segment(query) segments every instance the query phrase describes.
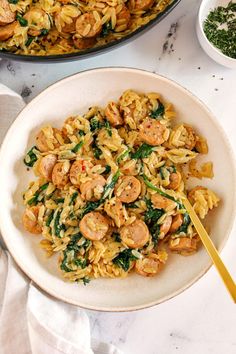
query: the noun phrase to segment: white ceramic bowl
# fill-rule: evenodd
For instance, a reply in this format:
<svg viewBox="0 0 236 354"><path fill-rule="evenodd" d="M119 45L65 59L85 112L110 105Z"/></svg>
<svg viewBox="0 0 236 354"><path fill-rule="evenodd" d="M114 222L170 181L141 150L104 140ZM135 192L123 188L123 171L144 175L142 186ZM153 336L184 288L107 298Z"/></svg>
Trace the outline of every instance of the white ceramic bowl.
<svg viewBox="0 0 236 354"><path fill-rule="evenodd" d="M195 185L201 183L213 189L218 193L222 200L219 208L212 212L208 221L211 225L211 234L217 248L221 249L229 234L235 213L235 190L236 180L232 152L223 131L207 108L195 97L189 92L174 82L160 76L148 72L125 68L106 68L87 71L67 78L49 87L29 103L18 116L8 132L3 143L0 154L0 183L1 193L0 226L5 241L13 257L25 273L40 287L50 294L67 302L91 309L113 311L122 311L139 309L157 304L178 294L191 285L203 275L210 266L210 261L203 247L194 255L187 257L171 254L165 268L157 277L147 278L132 274L123 280L97 279L86 286L68 283L61 278L57 266L57 255L48 260L38 245L40 237L28 234L23 228L21 222L21 216L23 212L22 197L22 192L33 177L32 173L27 171L22 161L24 154L34 143L34 137L39 128L46 123L50 123L60 126L65 118L71 115L82 113L92 105L104 105L109 100L118 98L124 90L130 88L143 92L157 91L161 93L165 99L173 103L178 115L177 120L182 120L194 126L198 132L207 138L209 146L209 155L205 158L214 162L214 168L215 176L213 180L195 181Z"/></svg>
<svg viewBox="0 0 236 354"><path fill-rule="evenodd" d="M203 30L203 26L204 22L208 15L210 11L219 6L226 6L229 2L231 0L202 0L202 2L199 9L196 26L197 35L201 46L204 50L213 60L222 65L229 68L236 69L236 59L231 58L223 54L222 52L209 42Z"/></svg>

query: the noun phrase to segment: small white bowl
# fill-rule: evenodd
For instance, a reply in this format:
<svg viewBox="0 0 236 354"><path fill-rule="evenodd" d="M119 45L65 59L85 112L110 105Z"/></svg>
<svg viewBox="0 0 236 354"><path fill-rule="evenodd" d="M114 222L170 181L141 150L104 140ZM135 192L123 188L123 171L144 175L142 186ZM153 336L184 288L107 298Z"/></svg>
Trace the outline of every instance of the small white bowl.
<svg viewBox="0 0 236 354"><path fill-rule="evenodd" d="M226 6L229 2L231 0L202 0L202 2L199 9L196 26L197 35L201 46L208 55L214 60L218 63L224 66L229 68L236 69L236 59L231 58L225 55L218 49L213 45L210 43L205 34L203 29L203 25L206 18L210 11L219 6Z"/></svg>

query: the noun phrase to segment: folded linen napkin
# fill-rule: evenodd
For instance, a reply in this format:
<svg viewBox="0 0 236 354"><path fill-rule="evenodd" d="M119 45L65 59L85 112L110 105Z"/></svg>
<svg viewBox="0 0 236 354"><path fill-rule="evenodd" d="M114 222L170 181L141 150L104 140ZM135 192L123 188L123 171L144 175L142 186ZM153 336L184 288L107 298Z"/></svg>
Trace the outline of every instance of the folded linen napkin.
<svg viewBox="0 0 236 354"><path fill-rule="evenodd" d="M93 354L121 354L121 351L112 345L100 342L96 340L91 340L90 331L89 319L85 311L75 306L64 303L49 296L35 287L30 280L23 273L15 263L8 252L4 250L4 244L0 234L0 354L13 354L17 353L24 354ZM25 103L21 97L1 84L0 85L0 144L7 130L19 111L24 107Z"/></svg>

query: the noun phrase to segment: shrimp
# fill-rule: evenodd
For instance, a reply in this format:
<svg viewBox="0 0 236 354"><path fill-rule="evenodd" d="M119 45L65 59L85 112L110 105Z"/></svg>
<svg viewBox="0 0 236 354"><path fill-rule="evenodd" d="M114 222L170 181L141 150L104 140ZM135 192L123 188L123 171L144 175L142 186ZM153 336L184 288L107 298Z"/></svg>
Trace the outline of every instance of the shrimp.
<svg viewBox="0 0 236 354"><path fill-rule="evenodd" d="M75 36L77 35L73 36L73 41L74 45L76 48L81 50L86 49L91 47L96 43L96 39L94 38L78 38Z"/></svg>
<svg viewBox="0 0 236 354"><path fill-rule="evenodd" d="M130 22L131 16L129 9L124 5L120 11L120 12L117 13L116 17L116 21L115 32L121 32L125 30L130 26Z"/></svg>
<svg viewBox="0 0 236 354"><path fill-rule="evenodd" d="M47 152L50 150L52 150L59 147L60 145L56 137L57 134L61 136L61 132L57 129L56 128L52 128L53 132L53 140L47 137L43 129L40 130L36 137L36 145L38 149L42 152ZM50 139L50 143L49 141Z"/></svg>
<svg viewBox="0 0 236 354"><path fill-rule="evenodd" d="M162 124L158 121L151 118L146 118L140 126L139 129L139 135L140 139L148 144L153 146L160 145L165 142L168 138L168 129Z"/></svg>
<svg viewBox="0 0 236 354"><path fill-rule="evenodd" d="M172 209L173 207L173 210L176 205L177 204L173 201L169 199L158 194L154 194L151 196L151 200L154 207L158 209L164 209L164 210L168 208Z"/></svg>
<svg viewBox="0 0 236 354"><path fill-rule="evenodd" d="M55 186L60 189L63 189L66 184L68 183L69 179L68 172L69 174L70 165L68 162L68 161L64 162L60 162L56 163L52 171L52 181Z"/></svg>
<svg viewBox="0 0 236 354"><path fill-rule="evenodd" d="M143 11L147 10L153 5L154 1L155 0L134 0L134 7L133 9L137 11Z"/></svg>
<svg viewBox="0 0 236 354"><path fill-rule="evenodd" d="M27 231L33 234L39 234L42 232L42 228L38 223L38 216L40 207L38 206L33 206L26 208L22 218L23 225L26 231Z"/></svg>
<svg viewBox="0 0 236 354"><path fill-rule="evenodd" d="M0 13L0 26L2 26L7 25L11 23L15 20L16 16L16 12L13 12L10 7L9 1L7 0L0 0L0 7L2 10Z"/></svg>
<svg viewBox="0 0 236 354"><path fill-rule="evenodd" d="M72 165L70 169L70 173L69 176L71 183L77 187L81 186L80 185L80 178L81 174L83 174L87 173L87 171L93 167L93 165L90 161L82 159L78 160L76 160Z"/></svg>
<svg viewBox="0 0 236 354"><path fill-rule="evenodd" d="M77 20L76 21L76 33L77 33L82 37L88 38L92 38L98 36L100 33L102 29L102 26L101 21L96 21L95 17L94 17L93 13L84 13L83 15L79 16Z"/></svg>
<svg viewBox="0 0 236 354"><path fill-rule="evenodd" d="M192 127L185 125L184 126L185 130L186 128L187 134L187 141L186 139L184 147L187 149L191 150L195 147L197 140L196 134Z"/></svg>
<svg viewBox="0 0 236 354"><path fill-rule="evenodd" d="M120 235L123 243L129 247L132 248L141 248L148 242L150 237L148 228L146 224L141 220L136 219L134 222L129 225L121 227L120 231Z"/></svg>
<svg viewBox="0 0 236 354"><path fill-rule="evenodd" d="M106 182L105 178L103 176L95 174L92 178L93 179L80 184L81 197L86 200L89 201L99 200L104 189Z"/></svg>
<svg viewBox="0 0 236 354"><path fill-rule="evenodd" d="M171 216L167 216L164 221L162 225L161 223L160 230L160 235L161 237L159 238L163 238L169 231L172 223L172 218Z"/></svg>
<svg viewBox="0 0 236 354"><path fill-rule="evenodd" d="M3 41L4 41L10 38L14 35L14 32L16 28L18 25L17 21L14 22L4 26L0 26L0 40Z"/></svg>
<svg viewBox="0 0 236 354"><path fill-rule="evenodd" d="M178 214L174 216L172 222L172 224L169 231L171 232L169 233L174 233L179 229L183 222L183 216L182 214Z"/></svg>
<svg viewBox="0 0 236 354"><path fill-rule="evenodd" d="M122 123L124 122L118 107L116 103L114 102L109 102L106 108L105 109L105 113L107 120L112 124L110 125L116 126L124 124Z"/></svg>
<svg viewBox="0 0 236 354"><path fill-rule="evenodd" d="M190 237L180 237L178 238L170 239L169 242L169 247L172 252L181 253L179 254L185 255L189 255L197 251L197 245L199 240L198 237L188 238Z"/></svg>
<svg viewBox="0 0 236 354"><path fill-rule="evenodd" d="M113 219L116 225L116 226L120 228L125 222L125 216L122 204L120 200L117 198L116 197L106 200L104 207L104 209L108 215L110 217Z"/></svg>
<svg viewBox="0 0 236 354"><path fill-rule="evenodd" d="M123 176L119 178L118 182L115 187L114 192L115 195L119 198L121 202L128 203L134 202L137 199L141 192L141 184L139 180L136 177L132 176Z"/></svg>
<svg viewBox="0 0 236 354"><path fill-rule="evenodd" d="M135 266L135 271L140 275L149 277L154 276L158 273L159 273L162 268L164 263L160 261L159 256L153 253L152 252L149 256L142 258L136 261Z"/></svg>
<svg viewBox="0 0 236 354"><path fill-rule="evenodd" d="M32 8L23 16L28 22L29 29L28 30L28 34L32 36L38 36L41 34L42 30L49 30L51 26L50 23L49 17L46 12L41 9L36 8Z"/></svg>
<svg viewBox="0 0 236 354"><path fill-rule="evenodd" d="M181 181L181 176L180 172L176 171L178 172L171 173L169 178L170 182L168 186L165 188L176 190L179 188Z"/></svg>
<svg viewBox="0 0 236 354"><path fill-rule="evenodd" d="M50 181L52 180L52 172L55 165L57 161L57 156L53 154L48 154L40 159L38 166L38 171L41 176L47 180Z"/></svg>
<svg viewBox="0 0 236 354"><path fill-rule="evenodd" d="M93 241L97 241L103 239L101 238L105 237L109 229L109 220L105 217L99 212L90 212L84 216L80 222L79 227L82 234L85 238Z"/></svg>

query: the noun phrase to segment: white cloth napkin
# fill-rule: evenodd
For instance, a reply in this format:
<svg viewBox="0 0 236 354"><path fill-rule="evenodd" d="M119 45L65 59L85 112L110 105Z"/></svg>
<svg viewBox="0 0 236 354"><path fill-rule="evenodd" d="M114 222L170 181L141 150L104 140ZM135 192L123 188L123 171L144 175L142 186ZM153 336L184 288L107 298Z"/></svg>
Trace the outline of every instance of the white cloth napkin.
<svg viewBox="0 0 236 354"><path fill-rule="evenodd" d="M0 354L64 354L122 354L121 351L112 345L100 342L96 340L91 340L89 319L85 311L75 306L64 303L49 296L35 287L19 268L11 257L8 252L3 250L4 245L0 234ZM0 144L7 130L19 111L24 107L25 103L21 97L1 84L0 85Z"/></svg>

